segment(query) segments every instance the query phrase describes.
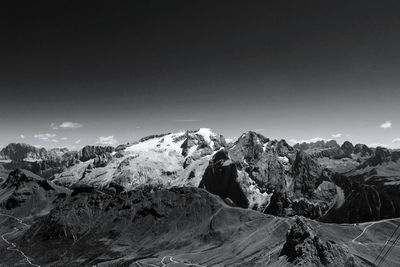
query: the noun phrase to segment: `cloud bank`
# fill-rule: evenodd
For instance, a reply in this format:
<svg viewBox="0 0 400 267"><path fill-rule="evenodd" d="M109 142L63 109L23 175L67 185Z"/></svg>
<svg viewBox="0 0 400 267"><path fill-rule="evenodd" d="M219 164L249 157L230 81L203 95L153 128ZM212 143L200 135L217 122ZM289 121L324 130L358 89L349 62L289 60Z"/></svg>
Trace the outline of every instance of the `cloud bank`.
<svg viewBox="0 0 400 267"><path fill-rule="evenodd" d="M96 144L107 145L114 145L118 142L117 141L114 137L115 136L100 136L97 141Z"/></svg>
<svg viewBox="0 0 400 267"><path fill-rule="evenodd" d="M291 139L288 141L295 144L298 143L314 143L320 141L329 141L332 139L328 139L319 137L315 137L315 138L301 140L295 139Z"/></svg>
<svg viewBox="0 0 400 267"><path fill-rule="evenodd" d="M42 133L40 134L36 134L35 133L34 138L38 139L42 141L58 143L59 141L56 139L54 138L58 135L54 134L48 133Z"/></svg>

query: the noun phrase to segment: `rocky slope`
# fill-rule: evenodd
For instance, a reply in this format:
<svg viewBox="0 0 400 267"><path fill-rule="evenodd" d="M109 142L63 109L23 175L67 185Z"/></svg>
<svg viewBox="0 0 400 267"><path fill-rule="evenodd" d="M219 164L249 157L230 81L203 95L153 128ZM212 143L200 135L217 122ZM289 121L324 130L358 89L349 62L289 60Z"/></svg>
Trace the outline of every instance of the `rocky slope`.
<svg viewBox="0 0 400 267"><path fill-rule="evenodd" d="M323 219L327 221L342 222L356 222L369 221L389 218L400 217L400 198L398 192L400 192L400 151L390 151L384 148L378 147L373 156L366 160L355 169L345 173L335 175L333 179L337 185L343 188L345 200L341 205L330 211Z"/></svg>
<svg viewBox="0 0 400 267"><path fill-rule="evenodd" d="M304 219L297 217L294 223L286 235L286 240L280 253L280 256L287 256L288 261L297 266L344 266L349 265L352 259L348 250L344 247L337 244L331 240L325 241L318 237Z"/></svg>
<svg viewBox="0 0 400 267"><path fill-rule="evenodd" d="M75 188L73 193L63 198L49 214L38 219L30 227L8 237L36 264L43 266L186 266L194 265L199 266L342 266L368 266L368 262L373 261L381 248L375 245L367 252L364 248L370 241L359 236L360 244L351 241L363 231L357 226L338 226L320 223L300 218L294 220L275 217L250 210L230 207L217 197L204 190L195 188L176 188L157 190L136 190L119 194L111 194L87 187ZM17 256L8 251L0 244L2 263L13 266ZM387 228L388 232L393 230L396 224L380 224ZM383 238L382 234L371 228L371 234L376 234L376 239ZM389 262L395 261L398 257L394 253Z"/></svg>
<svg viewBox="0 0 400 267"><path fill-rule="evenodd" d="M39 216L48 213L54 205L54 203L58 198L68 194L69 190L59 186L28 171L16 169L8 174L8 176L0 185L0 207L5 210L12 211L14 215L26 217Z"/></svg>

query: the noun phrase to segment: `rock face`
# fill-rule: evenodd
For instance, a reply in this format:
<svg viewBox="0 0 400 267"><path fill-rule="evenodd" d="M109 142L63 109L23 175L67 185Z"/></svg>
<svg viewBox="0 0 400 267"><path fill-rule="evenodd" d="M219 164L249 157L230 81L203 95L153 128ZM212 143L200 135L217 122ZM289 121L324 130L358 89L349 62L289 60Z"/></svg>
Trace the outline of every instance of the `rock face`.
<svg viewBox="0 0 400 267"><path fill-rule="evenodd" d="M284 185L288 174L287 169L292 161L295 154L294 150L284 140L278 141L269 139L261 135L254 132L247 132L240 137L229 150L229 153L232 159L238 166L241 172L247 176L257 184L261 192L265 192L270 193L274 190L276 186L280 186Z"/></svg>
<svg viewBox="0 0 400 267"><path fill-rule="evenodd" d="M293 164L292 169L292 174L294 178L294 188L293 188L295 196L306 196L311 197L313 192L322 182L321 176L322 172L321 166L307 154L302 151L297 151L296 158Z"/></svg>
<svg viewBox="0 0 400 267"><path fill-rule="evenodd" d="M46 149L42 148L37 148L33 146L27 144L19 143L11 143L8 145L0 151L0 156L5 160L22 161L26 159L31 160L41 160L47 157L47 153Z"/></svg>
<svg viewBox="0 0 400 267"><path fill-rule="evenodd" d="M102 156L106 154L112 153L114 151L114 147L110 146L84 146L79 152L79 160L81 161L85 161L96 158L98 156Z"/></svg>
<svg viewBox="0 0 400 267"><path fill-rule="evenodd" d="M213 192L223 198L229 197L237 206L246 207L263 211L268 206L270 197L276 188L284 188L288 179L288 175L290 163L293 159L295 152L284 140L278 141L269 139L255 132L246 132L235 142L226 149L217 153L210 162L201 184L205 186L210 192ZM228 196L225 192L229 192Z"/></svg>
<svg viewBox="0 0 400 267"><path fill-rule="evenodd" d="M265 211L274 215L285 216L300 215L315 219L319 218L327 212L336 201L336 188L330 177L331 174L329 170L325 170L319 165L317 161L307 154L302 151L298 151L295 159L289 173L291 182L285 187L281 187L276 189L271 198L270 204Z"/></svg>
<svg viewBox="0 0 400 267"><path fill-rule="evenodd" d="M286 235L286 241L280 253L280 256L287 256L289 262L291 262L297 266L345 266L350 262L349 257L350 255L348 251L337 245L332 241L323 241L313 232L304 220L299 217L297 217L295 222Z"/></svg>
<svg viewBox="0 0 400 267"><path fill-rule="evenodd" d="M240 185L237 179L238 177L237 170L235 165L229 158L227 150L219 150L214 156L206 170L200 183L199 187L205 189L214 194L219 195L223 199L228 198L232 200L237 205L241 207L246 208L249 206L249 202L246 196L242 190Z"/></svg>
<svg viewBox="0 0 400 267"><path fill-rule="evenodd" d="M341 149L346 157L351 157L351 155L354 151L354 147L352 143L348 141L346 141L342 144Z"/></svg>

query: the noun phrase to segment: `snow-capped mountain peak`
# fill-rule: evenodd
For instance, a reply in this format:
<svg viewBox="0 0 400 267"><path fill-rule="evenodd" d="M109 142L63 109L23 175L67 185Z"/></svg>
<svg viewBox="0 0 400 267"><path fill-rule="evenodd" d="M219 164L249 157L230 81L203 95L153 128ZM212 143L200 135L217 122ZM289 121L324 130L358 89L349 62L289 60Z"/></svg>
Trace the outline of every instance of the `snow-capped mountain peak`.
<svg viewBox="0 0 400 267"><path fill-rule="evenodd" d="M220 135L215 134L210 129L202 128L198 130L150 136L141 139L140 141L112 153L108 153L86 161L76 165L55 176L55 181L64 184L73 184L79 182L96 185L107 186L118 184L128 189L146 184L161 185L165 186L186 185L198 186L206 167L213 154L221 148L226 146L225 139Z"/></svg>

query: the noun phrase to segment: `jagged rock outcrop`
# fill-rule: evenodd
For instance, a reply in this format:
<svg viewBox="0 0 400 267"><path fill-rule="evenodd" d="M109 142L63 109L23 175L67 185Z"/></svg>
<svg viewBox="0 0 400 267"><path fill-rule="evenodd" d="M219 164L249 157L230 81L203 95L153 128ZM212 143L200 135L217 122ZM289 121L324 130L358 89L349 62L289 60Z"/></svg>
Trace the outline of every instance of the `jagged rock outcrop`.
<svg viewBox="0 0 400 267"><path fill-rule="evenodd" d="M34 180L32 178L28 178L25 173L24 173L19 169L15 169L15 170L10 172L7 179L3 185L2 184L2 188L13 186L15 187L19 187L22 183Z"/></svg>
<svg viewBox="0 0 400 267"><path fill-rule="evenodd" d="M349 252L340 246L336 245L334 241L329 240L325 241L318 237L303 218L297 217L294 223L286 235L286 241L280 253L280 256L287 256L289 262L291 262L297 266L345 266L352 261Z"/></svg>
<svg viewBox="0 0 400 267"><path fill-rule="evenodd" d="M324 141L322 140L320 141L319 141L308 143L304 142L302 143L298 143L293 146L295 149L302 150L320 150L327 149L338 148L340 147L335 140Z"/></svg>
<svg viewBox="0 0 400 267"><path fill-rule="evenodd" d="M295 153L294 149L291 147L283 140L278 141L274 140L270 140L260 134L251 131L243 134L229 149L230 158L234 161L240 170L256 183L261 192L266 192L270 193L274 190L276 186L285 186L290 165L293 161Z"/></svg>
<svg viewBox="0 0 400 267"><path fill-rule="evenodd" d="M241 162L241 161L245 161L245 163L249 165L253 165L257 163L260 159L264 151L264 145L270 140L257 132L250 131L241 135L240 137L229 150L231 156L233 160Z"/></svg>
<svg viewBox="0 0 400 267"><path fill-rule="evenodd" d="M354 154L358 154L362 157L367 157L372 155L373 153L373 152L367 145L363 144L357 144L354 146L354 150L353 152Z"/></svg>
<svg viewBox="0 0 400 267"><path fill-rule="evenodd" d="M97 156L101 156L108 153L112 153L114 151L114 147L110 146L84 146L79 152L79 160L82 161L88 161L88 160L96 158Z"/></svg>
<svg viewBox="0 0 400 267"><path fill-rule="evenodd" d="M326 141L320 141L313 143L306 143L298 144L294 145L294 148L301 150L305 152L315 158L327 158L335 160L346 159L352 159L361 161L366 158L371 156L374 152L367 146L363 144L359 144L353 145L350 141L345 141L340 147L335 140Z"/></svg>
<svg viewBox="0 0 400 267"><path fill-rule="evenodd" d="M342 144L341 149L344 153L346 157L351 157L351 155L354 151L354 147L352 143L348 141L346 141Z"/></svg>

